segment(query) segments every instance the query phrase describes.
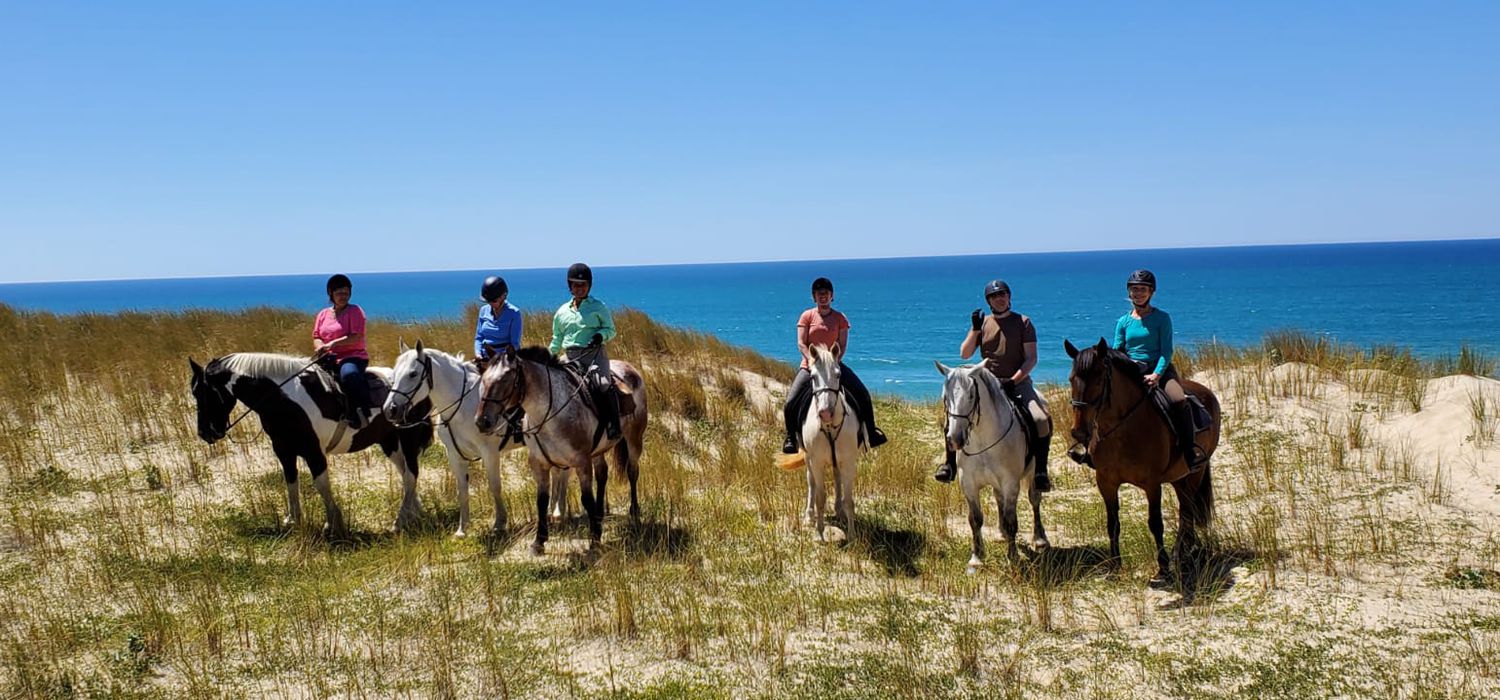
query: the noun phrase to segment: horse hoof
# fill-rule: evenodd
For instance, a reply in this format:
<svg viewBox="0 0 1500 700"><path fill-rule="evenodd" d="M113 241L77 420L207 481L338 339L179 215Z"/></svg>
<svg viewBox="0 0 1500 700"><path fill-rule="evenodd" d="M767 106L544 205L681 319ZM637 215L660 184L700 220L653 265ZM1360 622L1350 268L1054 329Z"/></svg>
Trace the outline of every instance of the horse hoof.
<svg viewBox="0 0 1500 700"><path fill-rule="evenodd" d="M971 565L966 568L966 574L970 576L976 575L979 571L979 567Z"/></svg>
<svg viewBox="0 0 1500 700"><path fill-rule="evenodd" d="M465 538L467 533L464 529L460 528L453 533L453 538L457 539L461 539Z"/></svg>
<svg viewBox="0 0 1500 700"><path fill-rule="evenodd" d="M283 518L281 522L283 527L294 527L298 522L298 518L288 515Z"/></svg>
<svg viewBox="0 0 1500 700"><path fill-rule="evenodd" d="M544 544L539 542L534 542L530 547L530 551L533 556L540 556L544 554Z"/></svg>
<svg viewBox="0 0 1500 700"><path fill-rule="evenodd" d="M1032 545L1034 550L1042 551L1050 549L1050 542L1044 537L1039 537L1034 539Z"/></svg>
<svg viewBox="0 0 1500 700"><path fill-rule="evenodd" d="M1148 587L1159 590L1172 587L1175 583L1172 577L1158 574L1148 582Z"/></svg>

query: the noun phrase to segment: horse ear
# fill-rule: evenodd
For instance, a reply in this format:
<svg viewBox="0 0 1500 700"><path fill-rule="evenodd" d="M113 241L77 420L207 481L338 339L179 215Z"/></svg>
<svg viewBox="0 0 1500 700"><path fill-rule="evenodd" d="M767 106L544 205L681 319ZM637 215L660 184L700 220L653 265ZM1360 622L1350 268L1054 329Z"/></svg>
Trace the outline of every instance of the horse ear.
<svg viewBox="0 0 1500 700"><path fill-rule="evenodd" d="M1077 348L1069 341L1071 340L1065 338L1064 343L1064 348L1067 355L1071 358L1076 358L1079 352Z"/></svg>
<svg viewBox="0 0 1500 700"><path fill-rule="evenodd" d="M424 352L424 348L422 340L419 338L416 344L415 348L419 356Z"/></svg>
<svg viewBox="0 0 1500 700"><path fill-rule="evenodd" d="M514 361L517 357L515 347L507 344L505 356L507 361Z"/></svg>
<svg viewBox="0 0 1500 700"><path fill-rule="evenodd" d="M947 376L950 372L950 368L946 366L942 363L940 361L934 360L934 363L937 369L943 376Z"/></svg>
<svg viewBox="0 0 1500 700"><path fill-rule="evenodd" d="M494 346L488 343L484 343L482 346L482 355L486 360L496 355Z"/></svg>
<svg viewBox="0 0 1500 700"><path fill-rule="evenodd" d="M1101 336L1098 343L1095 347L1098 352L1102 354L1104 353L1108 353L1109 347L1105 339Z"/></svg>
<svg viewBox="0 0 1500 700"><path fill-rule="evenodd" d="M403 353L410 349L404 341L404 337L398 336L398 340L400 352Z"/></svg>
<svg viewBox="0 0 1500 700"><path fill-rule="evenodd" d="M831 345L830 350L834 358L840 358L841 354L840 348L837 342L836 342Z"/></svg>
<svg viewBox="0 0 1500 700"><path fill-rule="evenodd" d="M193 376L194 381L202 381L204 374L204 369L190 357L189 361Z"/></svg>

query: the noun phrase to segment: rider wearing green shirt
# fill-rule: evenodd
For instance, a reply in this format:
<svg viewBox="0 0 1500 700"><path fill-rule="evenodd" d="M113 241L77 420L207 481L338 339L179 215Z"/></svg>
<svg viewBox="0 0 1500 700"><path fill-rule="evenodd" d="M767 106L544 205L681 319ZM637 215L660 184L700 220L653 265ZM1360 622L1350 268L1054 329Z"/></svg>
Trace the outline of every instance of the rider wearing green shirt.
<svg viewBox="0 0 1500 700"><path fill-rule="evenodd" d="M603 390L596 393L601 397L598 408L600 419L605 422L607 437L612 440L620 437L620 420L617 396L613 388L614 382L609 359L604 344L617 335L610 312L604 303L590 295L593 280L591 269L584 263L575 263L567 269L567 280L571 298L554 313L552 337L549 348L554 355L563 354L569 362L577 363L585 368L585 376L592 386Z"/></svg>

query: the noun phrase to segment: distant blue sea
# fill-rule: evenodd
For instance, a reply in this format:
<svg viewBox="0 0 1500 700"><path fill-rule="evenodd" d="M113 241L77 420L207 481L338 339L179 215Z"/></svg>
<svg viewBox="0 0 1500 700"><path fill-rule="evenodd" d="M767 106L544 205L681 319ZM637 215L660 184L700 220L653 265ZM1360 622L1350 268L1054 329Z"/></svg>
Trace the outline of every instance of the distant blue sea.
<svg viewBox="0 0 1500 700"><path fill-rule="evenodd" d="M1408 347L1421 356L1453 355L1464 342L1493 353L1500 352L1500 239L1457 241L1245 247L596 268L595 295L613 307L635 307L664 323L701 330L780 359L796 358L794 319L810 305L809 286L815 276L829 276L836 284L835 306L851 317L849 363L874 390L919 399L935 397L941 389L932 361L961 362L956 355L986 280L1004 277L1014 290L1014 308L1032 317L1039 334L1041 380L1065 381L1068 366L1061 341L1092 342L1112 332L1115 320L1128 309L1122 282L1133 268L1148 267L1161 282L1155 305L1171 313L1179 345L1216 339L1231 344L1252 344L1272 329L1299 329L1362 345L1385 343ZM16 308L64 313L274 306L314 311L326 303L323 274L251 277L14 284L0 285L0 301ZM501 265L488 270L354 274L354 299L374 322L457 316L477 301L478 286L486 274L502 274L510 285L512 302L526 309L554 309L567 298L563 268L508 270Z"/></svg>

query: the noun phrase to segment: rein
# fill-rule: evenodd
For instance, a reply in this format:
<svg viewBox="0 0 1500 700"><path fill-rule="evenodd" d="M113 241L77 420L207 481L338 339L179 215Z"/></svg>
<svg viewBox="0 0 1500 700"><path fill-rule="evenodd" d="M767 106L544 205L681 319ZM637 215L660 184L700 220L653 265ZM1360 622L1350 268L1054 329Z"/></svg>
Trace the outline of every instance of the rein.
<svg viewBox="0 0 1500 700"><path fill-rule="evenodd" d="M1114 359L1106 354L1105 359L1104 386L1098 398L1093 401L1086 401L1076 398L1072 399L1070 403L1075 409L1088 408L1093 409L1090 424L1090 443L1096 444L1111 435L1128 422L1129 418L1145 403L1151 392L1151 387L1144 387L1141 397L1124 412L1112 427L1101 433L1099 429L1099 422L1103 410L1108 407L1112 392L1114 368Z"/></svg>
<svg viewBox="0 0 1500 700"><path fill-rule="evenodd" d="M470 457L463 452L453 431L451 419L456 417L461 404L479 382L471 386L468 380L468 371L465 367L463 374L462 389L457 399L441 409L431 410L421 419L394 426L399 430L428 422L435 413L449 433L451 442L460 457L468 462L475 462L478 458ZM434 378L431 358L424 354L423 358L424 372L418 383L419 387L425 380L430 394L434 386ZM409 391L402 391L393 384L389 390L393 393L405 397L408 407L415 402L414 396L418 389L414 388ZM450 409L455 409L452 415L444 417L442 414Z"/></svg>
<svg viewBox="0 0 1500 700"><path fill-rule="evenodd" d="M587 382L586 377L580 379L561 406L556 405L553 383L550 378L550 368L543 366L542 368L547 377L548 397L548 407L540 421L535 426L519 431L522 438L531 437L549 464L554 464L539 436L541 429L553 419L562 414L563 410L585 389ZM515 398L492 398L486 395L481 396L481 403L500 403L503 409L512 407L505 404L520 405L527 393L526 374L518 359L517 371L521 373Z"/></svg>

